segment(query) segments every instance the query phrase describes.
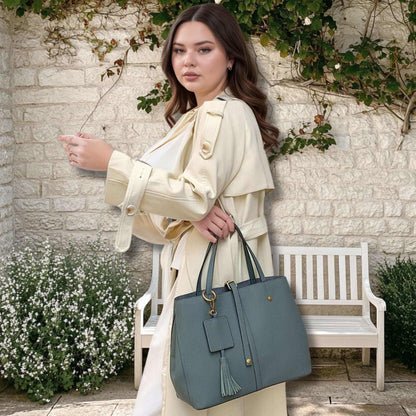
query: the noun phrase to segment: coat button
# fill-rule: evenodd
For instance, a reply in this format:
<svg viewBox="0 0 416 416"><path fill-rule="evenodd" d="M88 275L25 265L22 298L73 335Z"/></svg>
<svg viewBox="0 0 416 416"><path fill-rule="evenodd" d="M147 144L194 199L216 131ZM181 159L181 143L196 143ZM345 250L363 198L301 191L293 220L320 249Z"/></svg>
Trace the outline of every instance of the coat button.
<svg viewBox="0 0 416 416"><path fill-rule="evenodd" d="M129 205L126 209L126 211L127 215L131 216L134 215L136 210L134 205Z"/></svg>
<svg viewBox="0 0 416 416"><path fill-rule="evenodd" d="M211 148L210 143L207 141L203 142L203 143L201 147L202 152L205 154L209 152Z"/></svg>

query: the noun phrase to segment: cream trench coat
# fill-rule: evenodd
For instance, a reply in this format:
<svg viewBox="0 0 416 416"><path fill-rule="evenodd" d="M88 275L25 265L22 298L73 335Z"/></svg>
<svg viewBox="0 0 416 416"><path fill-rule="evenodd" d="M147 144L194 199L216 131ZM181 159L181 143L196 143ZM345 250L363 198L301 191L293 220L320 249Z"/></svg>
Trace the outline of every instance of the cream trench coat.
<svg viewBox="0 0 416 416"><path fill-rule="evenodd" d="M170 266L171 257L181 236L187 233L183 257L174 288L176 296L194 291L198 275L208 243L190 223L205 217L216 203L231 215L260 261L266 276L273 273L270 246L264 214L264 199L266 193L274 188L273 181L258 125L253 112L246 103L224 92L213 100L204 102L202 106L183 115L160 145L172 139L176 130L181 130L189 117L193 118L193 133L184 147L174 171L169 173L161 169L153 168L118 151L113 152L108 167L104 201L121 208L120 226L116 240L116 249L123 251L128 249L132 233L138 237L152 243L165 244L164 256ZM286 416L285 384L281 384L204 411L196 411L177 398L170 379L164 381L162 416L192 416L196 415L217 416ZM213 287L222 286L228 280L240 281L248 279L237 232L225 239L220 240L216 260ZM169 368L168 356L165 365ZM172 251L166 256L166 250Z"/></svg>

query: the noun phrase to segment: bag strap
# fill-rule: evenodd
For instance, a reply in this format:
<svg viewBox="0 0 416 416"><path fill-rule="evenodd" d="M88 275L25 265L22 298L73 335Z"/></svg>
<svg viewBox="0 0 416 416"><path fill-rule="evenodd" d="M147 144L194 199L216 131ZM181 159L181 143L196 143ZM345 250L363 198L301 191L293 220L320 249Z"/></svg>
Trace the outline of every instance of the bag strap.
<svg viewBox="0 0 416 416"><path fill-rule="evenodd" d="M218 245L218 239L216 243L210 242L207 249L199 274L197 282L196 292L196 296L202 296L202 291L201 287L202 283L202 276L203 270L209 254L212 248L213 248L208 267L206 285L206 290L207 296L210 296L212 291L213 274L217 249ZM238 226L234 224L235 229L242 242L248 272L249 276L250 284L254 284L257 283L252 262L253 261L259 276L260 281L265 281L264 273L259 262L257 258L245 239Z"/></svg>

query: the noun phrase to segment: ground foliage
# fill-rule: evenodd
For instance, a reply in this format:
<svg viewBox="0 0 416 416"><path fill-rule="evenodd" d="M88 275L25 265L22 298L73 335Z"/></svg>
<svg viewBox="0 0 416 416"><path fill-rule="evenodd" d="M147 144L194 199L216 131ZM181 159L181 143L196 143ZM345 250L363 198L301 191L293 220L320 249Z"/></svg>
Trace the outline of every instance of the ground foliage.
<svg viewBox="0 0 416 416"><path fill-rule="evenodd" d="M411 370L416 371L416 322L415 318L416 314L416 262L412 259L407 259L397 258L394 264L385 263L378 266L377 277L379 278L381 294L386 303L387 308L385 316L385 331L386 353L387 357L394 357L398 358Z"/></svg>
<svg viewBox="0 0 416 416"><path fill-rule="evenodd" d="M99 388L108 377L116 373L131 359L133 342L133 302L137 294L130 286L130 279L124 259L98 240L94 242L71 245L65 250L58 252L50 243L13 250L9 257L0 263L0 375L20 390L25 391L32 400L48 402L55 393L75 388L83 394Z"/></svg>

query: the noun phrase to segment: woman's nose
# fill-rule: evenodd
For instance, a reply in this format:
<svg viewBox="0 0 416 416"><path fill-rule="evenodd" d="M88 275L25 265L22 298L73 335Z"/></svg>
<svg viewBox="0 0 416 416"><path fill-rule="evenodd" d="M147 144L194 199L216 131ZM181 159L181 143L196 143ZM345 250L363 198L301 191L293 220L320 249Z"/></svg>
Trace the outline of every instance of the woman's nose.
<svg viewBox="0 0 416 416"><path fill-rule="evenodd" d="M192 52L187 52L189 53L186 53L184 61L185 66L194 66L195 64L195 60L193 55Z"/></svg>

